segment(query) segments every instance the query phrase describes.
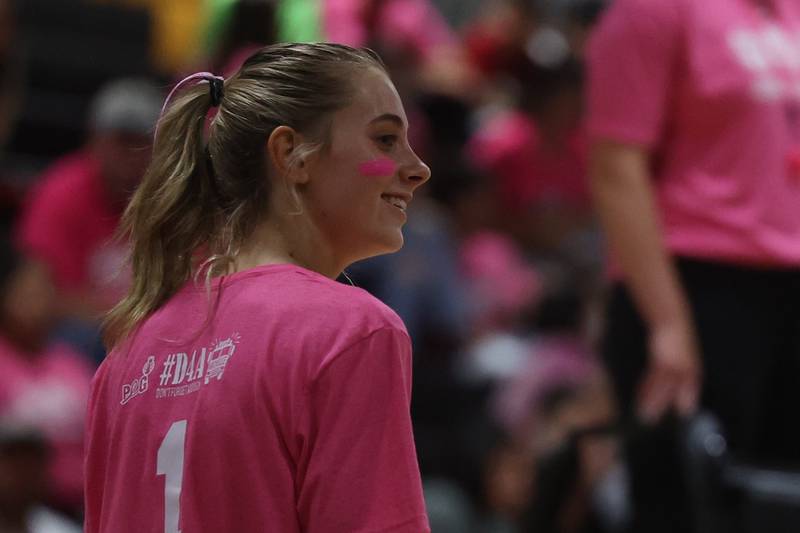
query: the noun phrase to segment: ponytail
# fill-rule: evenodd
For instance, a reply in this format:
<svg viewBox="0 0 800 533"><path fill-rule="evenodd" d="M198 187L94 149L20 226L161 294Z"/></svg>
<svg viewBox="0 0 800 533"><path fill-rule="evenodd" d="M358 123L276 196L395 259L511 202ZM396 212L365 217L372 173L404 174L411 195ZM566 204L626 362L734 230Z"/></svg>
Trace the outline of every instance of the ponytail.
<svg viewBox="0 0 800 533"><path fill-rule="evenodd" d="M104 339L109 349L133 330L135 326L169 299L192 275L197 250L209 241L219 218L210 160L204 138L206 117L211 107L217 103L221 93L218 85L212 82L212 87L197 85L185 91L167 108L168 99L157 127L152 161L123 216L120 235L129 238L131 249L132 284L125 298L110 311L104 323Z"/></svg>

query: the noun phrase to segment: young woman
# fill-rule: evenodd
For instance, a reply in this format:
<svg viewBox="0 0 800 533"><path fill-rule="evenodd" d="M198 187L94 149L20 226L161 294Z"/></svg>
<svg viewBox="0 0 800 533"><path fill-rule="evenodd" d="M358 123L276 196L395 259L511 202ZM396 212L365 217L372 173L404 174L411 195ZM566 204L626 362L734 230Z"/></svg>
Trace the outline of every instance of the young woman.
<svg viewBox="0 0 800 533"><path fill-rule="evenodd" d="M408 145L406 115L379 58L371 51L330 44L284 44L266 47L249 58L236 75L225 81L204 72L189 78L197 83L168 106L155 134L154 160L124 215L132 245L133 287L108 318L107 332L112 351L97 373L90 401L86 490L86 532L366 532L418 533L428 531L409 414L411 371L410 342L400 318L364 291L333 281L347 265L357 260L400 249L407 207L416 188L429 179L430 171ZM216 115L206 126L209 109L218 106Z"/></svg>
<svg viewBox="0 0 800 533"><path fill-rule="evenodd" d="M632 531L663 532L691 531L677 451L680 442L674 424L658 423L669 412L687 415L699 405L720 417L733 452L750 460L800 465L800 431L794 420L800 405L800 142L800 4L794 0L618 0L608 9L589 46L589 128L593 139L593 190L616 262L617 281L609 301L605 355L624 413L649 423L628 445L635 513Z"/></svg>

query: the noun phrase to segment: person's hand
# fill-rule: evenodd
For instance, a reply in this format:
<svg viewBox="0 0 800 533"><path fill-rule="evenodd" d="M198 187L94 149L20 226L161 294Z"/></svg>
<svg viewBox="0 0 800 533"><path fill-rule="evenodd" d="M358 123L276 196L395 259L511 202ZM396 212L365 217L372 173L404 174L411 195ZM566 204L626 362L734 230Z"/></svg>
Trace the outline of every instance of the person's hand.
<svg viewBox="0 0 800 533"><path fill-rule="evenodd" d="M638 409L640 419L646 423L655 423L666 413L672 409L679 415L688 416L696 410L699 400L702 370L695 333L690 320L683 320L672 323L658 324L651 327L649 339L649 358L648 367L639 388Z"/></svg>

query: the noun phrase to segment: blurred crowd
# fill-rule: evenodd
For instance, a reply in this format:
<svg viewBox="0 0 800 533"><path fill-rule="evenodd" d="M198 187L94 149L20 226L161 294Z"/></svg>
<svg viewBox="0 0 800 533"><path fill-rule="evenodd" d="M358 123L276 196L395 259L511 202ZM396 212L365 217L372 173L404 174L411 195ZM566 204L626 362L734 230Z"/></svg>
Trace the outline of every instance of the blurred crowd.
<svg viewBox="0 0 800 533"><path fill-rule="evenodd" d="M365 288L400 313L414 342L414 387L412 417L433 533L623 532L630 514L625 470L613 428L616 417L610 386L596 354L601 324L605 258L587 187L587 142L583 129L584 44L605 6L604 0L163 0L0 0L0 481L0 531L76 532L81 516L81 452L84 411L92 372L103 358L98 319L126 289L125 241L114 236L127 198L148 163L153 128L167 89L184 75L202 69L229 76L256 47L278 41L327 40L375 48L384 58L407 109L413 146L433 170L433 178L413 202L401 252L352 265L343 281Z"/></svg>

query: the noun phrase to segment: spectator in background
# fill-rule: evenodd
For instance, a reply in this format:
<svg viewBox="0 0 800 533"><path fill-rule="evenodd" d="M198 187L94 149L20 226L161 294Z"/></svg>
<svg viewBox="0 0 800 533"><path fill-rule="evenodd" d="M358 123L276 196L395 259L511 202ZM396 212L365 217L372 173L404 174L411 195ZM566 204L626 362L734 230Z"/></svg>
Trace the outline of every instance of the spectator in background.
<svg viewBox="0 0 800 533"><path fill-rule="evenodd" d="M800 5L794 0L716 0L712 3L681 0L615 0L591 39L588 53L592 183L596 203L614 255L614 282L607 311L607 330L603 351L624 416L647 424L628 444L634 503L633 532L692 532L686 488L681 476L677 423L668 414L689 415L699 403L721 419L734 455L751 461L800 465L800 430L795 419L800 406L800 107L800 44L796 38L800 25ZM732 513L729 531L736 531L741 521Z"/></svg>
<svg viewBox="0 0 800 533"><path fill-rule="evenodd" d="M608 513L605 495L616 488L611 481L616 456L614 440L597 429L607 431L613 418L613 407L606 383L594 360L587 359L585 351L575 352L547 341L535 347L527 363L497 389L491 404L493 413L503 430L484 459L484 523L482 533L507 531L553 533L600 531L617 531L613 525L601 526L601 517Z"/></svg>
<svg viewBox="0 0 800 533"><path fill-rule="evenodd" d="M539 17L533 3L523 0L493 0L486 3L477 19L465 29L464 45L467 57L471 64L488 79L495 79L516 70L519 64L526 61L525 44L536 27Z"/></svg>
<svg viewBox="0 0 800 533"><path fill-rule="evenodd" d="M526 246L555 250L572 233L587 226L590 220L590 203L585 183L586 171L585 142L580 128L582 75L580 66L569 59L554 67L539 66L530 58L518 64L514 74L519 83L520 101L516 108L491 115L468 143L468 154L474 164L495 179L495 197L503 214L500 225Z"/></svg>
<svg viewBox="0 0 800 533"><path fill-rule="evenodd" d="M552 364L563 366L557 373L576 362L554 360L539 366L549 384L534 404L533 415L534 422L533 431L537 469L535 475L536 497L531 501L523 519L523 532L534 531L538 533L583 533L618 532L626 514L624 478L620 478L617 451L617 438L612 434L613 402L604 378L595 369L584 376L563 376L554 380Z"/></svg>
<svg viewBox="0 0 800 533"><path fill-rule="evenodd" d="M391 47L393 49L407 51L421 62L429 60L443 47L451 47L457 45L456 37L434 5L430 0L321 0L323 34L327 40L355 46L363 46L379 44L381 48Z"/></svg>
<svg viewBox="0 0 800 533"><path fill-rule="evenodd" d="M468 289L472 306L472 334L473 340L489 335L519 333L520 319L524 312L536 306L541 296L543 277L525 259L520 249L513 240L502 234L489 231L480 231L463 239L459 250L461 271L468 284Z"/></svg>
<svg viewBox="0 0 800 533"><path fill-rule="evenodd" d="M432 0L321 0L320 26L324 40L356 46L368 46L380 52L393 78L398 81L398 90L402 96L410 91L403 84L412 84L427 91L468 98L472 95L476 81L475 73L470 69L456 35L447 23Z"/></svg>
<svg viewBox="0 0 800 533"><path fill-rule="evenodd" d="M586 281L581 279L577 271L560 279L545 279L535 305L525 318L530 335L526 357L495 390L489 403L492 416L509 437L495 449L494 495L507 503L505 515L522 524L521 532L556 532L617 531L614 524L600 525L608 514L616 515L618 510L608 508L606 495L617 491L612 476L616 457L614 440L606 434L614 418L614 410L606 380L585 333L589 312Z"/></svg>
<svg viewBox="0 0 800 533"><path fill-rule="evenodd" d="M66 346L48 342L55 317L54 289L47 270L41 264L19 255L6 239L0 242L0 418L6 418L36 429L43 435L53 453L47 469L47 499L59 508L79 514L82 502L84 420L92 369L82 356Z"/></svg>
<svg viewBox="0 0 800 533"><path fill-rule="evenodd" d="M79 533L82 528L43 505L47 492L47 466L50 456L48 446L41 433L35 429L10 419L4 418L0 420L0 530L4 533Z"/></svg>
<svg viewBox="0 0 800 533"><path fill-rule="evenodd" d="M138 183L149 161L152 130L159 114L162 97L159 91L144 80L125 79L112 82L103 88L94 99L89 116L90 139L84 148L57 161L41 176L31 192L21 215L16 237L25 252L40 261L49 269L58 290L60 313L65 317L92 323L116 302L126 289L128 281L124 269L127 246L114 240L120 218L130 195Z"/></svg>

